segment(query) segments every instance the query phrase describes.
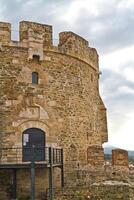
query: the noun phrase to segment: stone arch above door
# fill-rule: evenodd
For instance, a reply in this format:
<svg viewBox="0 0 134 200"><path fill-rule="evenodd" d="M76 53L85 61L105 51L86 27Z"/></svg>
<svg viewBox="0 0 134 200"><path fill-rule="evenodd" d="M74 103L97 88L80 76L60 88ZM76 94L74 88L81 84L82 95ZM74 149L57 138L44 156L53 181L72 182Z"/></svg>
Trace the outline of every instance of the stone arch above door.
<svg viewBox="0 0 134 200"><path fill-rule="evenodd" d="M30 121L26 121L21 124L17 127L19 132L21 133L27 129L35 127L33 128L37 128L43 130L46 134L46 136L49 136L49 129L48 125L47 125L41 121L31 120Z"/></svg>
<svg viewBox="0 0 134 200"><path fill-rule="evenodd" d="M27 129L31 128L35 128L40 129L45 132L46 136L46 142L48 142L50 137L50 130L48 125L41 121L33 120L27 120L29 121L25 121L19 124L16 125L18 126L14 126L14 128L15 134L10 137L12 137L11 140L15 142L12 143L14 143L13 145L14 147L18 146L16 147L21 147L22 145L22 133Z"/></svg>

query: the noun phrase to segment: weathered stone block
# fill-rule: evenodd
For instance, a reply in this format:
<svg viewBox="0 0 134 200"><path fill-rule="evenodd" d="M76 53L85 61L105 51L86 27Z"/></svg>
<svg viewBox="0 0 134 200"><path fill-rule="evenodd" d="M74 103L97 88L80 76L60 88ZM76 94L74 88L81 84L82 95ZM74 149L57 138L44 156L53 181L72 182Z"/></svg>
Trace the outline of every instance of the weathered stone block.
<svg viewBox="0 0 134 200"><path fill-rule="evenodd" d="M11 40L11 24L9 23L4 22L0 22L0 44L8 44Z"/></svg>
<svg viewBox="0 0 134 200"><path fill-rule="evenodd" d="M98 146L89 146L87 150L87 159L89 164L95 166L93 167L102 166L104 165L104 151L102 147Z"/></svg>
<svg viewBox="0 0 134 200"><path fill-rule="evenodd" d="M125 150L119 149L116 149L112 150L112 163L114 166L118 166L127 167L127 169L129 164L128 157L128 152Z"/></svg>

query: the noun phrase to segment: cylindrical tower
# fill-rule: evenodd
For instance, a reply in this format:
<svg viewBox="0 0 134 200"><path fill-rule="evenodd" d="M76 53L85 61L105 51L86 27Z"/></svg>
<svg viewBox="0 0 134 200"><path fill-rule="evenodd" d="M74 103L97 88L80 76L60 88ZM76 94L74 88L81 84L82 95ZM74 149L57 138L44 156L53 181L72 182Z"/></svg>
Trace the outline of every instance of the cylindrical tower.
<svg viewBox="0 0 134 200"><path fill-rule="evenodd" d="M0 56L1 79L2 83L1 88L1 93L3 104L2 110L5 122L4 133L1 139L2 143L6 146L14 147L18 146L22 146L22 134L29 129L39 129L45 132L45 141L47 146L59 146L63 147L64 151L65 181L70 179L69 174L75 173L78 169L85 169L89 170L98 166L103 166L104 162L104 156L102 144L107 141L107 133L106 110L99 93L99 78L98 55L95 49L88 46L88 41L74 33L70 32L63 32L59 34L59 46L53 46L52 41L52 26L24 21L20 23L20 42L9 41L10 31L7 34L10 25L0 24L0 35L1 37L6 30L7 42L0 37L1 47Z"/></svg>

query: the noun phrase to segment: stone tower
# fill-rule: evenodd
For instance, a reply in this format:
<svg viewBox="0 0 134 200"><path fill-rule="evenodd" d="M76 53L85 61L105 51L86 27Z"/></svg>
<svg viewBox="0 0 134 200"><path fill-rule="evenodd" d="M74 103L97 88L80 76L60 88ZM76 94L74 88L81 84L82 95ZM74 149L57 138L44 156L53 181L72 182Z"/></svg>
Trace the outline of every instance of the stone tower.
<svg viewBox="0 0 134 200"><path fill-rule="evenodd" d="M42 130L45 134L45 145L56 147L61 146L64 150L64 160L65 182L68 185L72 179L71 184L75 183L75 172L79 169L86 169L95 168L104 164L104 156L102 144L107 141L107 133L106 110L99 93L99 75L98 56L97 51L93 48L89 47L88 41L73 32L61 32L59 35L59 42L58 46L53 46L52 31L52 26L32 22L22 21L20 24L20 41L11 41L11 24L0 22L0 109L1 115L0 128L1 134L0 143L1 147L14 148L23 146L22 135L26 130L33 128ZM21 184L23 175L29 173L25 170L20 170L17 175L18 183L18 189ZM42 171L38 170L39 175L38 180L42 183ZM47 176L47 172L44 176L44 180ZM24 176L26 181L27 176Z"/></svg>

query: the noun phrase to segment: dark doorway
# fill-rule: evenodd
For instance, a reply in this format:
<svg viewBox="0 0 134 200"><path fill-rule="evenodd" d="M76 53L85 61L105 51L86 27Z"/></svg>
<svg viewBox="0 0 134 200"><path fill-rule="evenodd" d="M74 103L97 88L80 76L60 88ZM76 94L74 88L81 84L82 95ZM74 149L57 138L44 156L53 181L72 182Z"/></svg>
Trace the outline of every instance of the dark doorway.
<svg viewBox="0 0 134 200"><path fill-rule="evenodd" d="M45 132L40 129L36 128L30 128L26 130L25 130L22 135L22 145L23 149L22 154L23 152L22 159L24 161L31 161L33 157L33 151L32 147L34 147L34 160L37 161L44 161L45 159Z"/></svg>

